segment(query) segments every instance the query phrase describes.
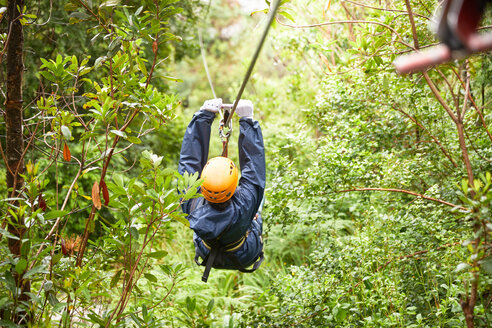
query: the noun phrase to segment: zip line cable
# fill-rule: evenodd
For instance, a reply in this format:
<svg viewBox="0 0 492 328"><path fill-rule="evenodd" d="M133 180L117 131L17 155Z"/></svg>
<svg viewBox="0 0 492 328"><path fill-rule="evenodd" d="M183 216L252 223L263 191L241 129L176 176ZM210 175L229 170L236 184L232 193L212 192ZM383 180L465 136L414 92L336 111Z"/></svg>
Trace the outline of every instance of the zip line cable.
<svg viewBox="0 0 492 328"><path fill-rule="evenodd" d="M269 30L275 17L277 10L280 6L281 0L276 0L274 4L271 7L265 28L256 49L243 80L238 93L232 106L230 105L223 106L223 108L230 108L230 111L225 109L223 114L221 109L220 111L221 119L219 130L219 134L223 144L223 149L222 156L227 157L227 152L229 138L232 130L231 119L236 109L240 99L252 73ZM212 93L215 99L217 98L209 71L206 59L201 30L198 31L199 42L203 64ZM224 126L228 129L227 133L224 133ZM210 7L211 0L209 4Z"/></svg>
<svg viewBox="0 0 492 328"><path fill-rule="evenodd" d="M271 9L269 13L268 21L260 41L257 47L249 66L233 105L230 113L225 119L224 126L229 126L232 117L235 111L237 106L240 99L253 70L267 35L270 27L271 26L276 14L276 12L280 4L281 0L276 0Z"/></svg>

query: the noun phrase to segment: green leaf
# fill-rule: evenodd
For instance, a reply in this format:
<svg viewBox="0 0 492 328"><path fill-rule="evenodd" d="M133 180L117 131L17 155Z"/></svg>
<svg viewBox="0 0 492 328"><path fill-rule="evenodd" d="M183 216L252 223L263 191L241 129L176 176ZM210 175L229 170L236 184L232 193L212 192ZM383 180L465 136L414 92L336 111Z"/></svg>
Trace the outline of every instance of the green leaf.
<svg viewBox="0 0 492 328"><path fill-rule="evenodd" d="M156 283L158 280L155 276L149 273L144 273L144 277L151 282L152 282Z"/></svg>
<svg viewBox="0 0 492 328"><path fill-rule="evenodd" d="M31 247L31 240L24 240L22 243L21 250L21 254L22 256L27 258L29 254Z"/></svg>
<svg viewBox="0 0 492 328"><path fill-rule="evenodd" d="M67 126L63 125L61 127L61 132L64 137L67 141L70 141L71 137L71 132L69 128Z"/></svg>
<svg viewBox="0 0 492 328"><path fill-rule="evenodd" d="M64 253L57 253L59 254L55 254L52 258L52 261L53 265L59 262L64 255L62 254Z"/></svg>
<svg viewBox="0 0 492 328"><path fill-rule="evenodd" d="M40 71L39 73L46 79L51 82L56 83L56 80L52 74L46 71Z"/></svg>
<svg viewBox="0 0 492 328"><path fill-rule="evenodd" d="M15 269L16 271L19 275L23 273L27 266L27 260L24 258L20 258L16 265L15 264Z"/></svg>
<svg viewBox="0 0 492 328"><path fill-rule="evenodd" d="M73 12L68 16L71 17L81 20L84 20L90 17L90 15L89 15L84 12L80 12L76 11L78 12Z"/></svg>
<svg viewBox="0 0 492 328"><path fill-rule="evenodd" d="M126 139L127 140L132 143L135 144L141 144L142 140L137 137L131 136L127 136Z"/></svg>
<svg viewBox="0 0 492 328"><path fill-rule="evenodd" d="M97 323L101 326L105 326L105 324L104 320L95 313L93 311L90 313L86 315L94 322Z"/></svg>
<svg viewBox="0 0 492 328"><path fill-rule="evenodd" d="M40 273L44 274L49 272L43 265L39 265L30 270L26 272L23 276L24 279L27 279L36 274Z"/></svg>
<svg viewBox="0 0 492 328"><path fill-rule="evenodd" d="M138 327L142 327L141 323L139 322L141 321L134 313L130 313L130 315L132 319L138 326Z"/></svg>
<svg viewBox="0 0 492 328"><path fill-rule="evenodd" d="M133 239L138 240L139 238L139 233L136 227L132 226L130 228L130 233Z"/></svg>
<svg viewBox="0 0 492 328"><path fill-rule="evenodd" d="M56 312L60 312L60 311L64 310L64 309L67 305L67 303L63 302L59 302L57 303L53 306L52 311Z"/></svg>
<svg viewBox="0 0 492 328"><path fill-rule="evenodd" d="M119 270L112 278L110 284L110 288L114 288L117 284L119 280L123 270Z"/></svg>
<svg viewBox="0 0 492 328"><path fill-rule="evenodd" d="M196 306L196 298L192 298L188 296L186 298L186 305L188 312L193 312L195 310Z"/></svg>
<svg viewBox="0 0 492 328"><path fill-rule="evenodd" d="M292 22L295 22L293 16L291 14L286 11L279 11L278 14L286 18Z"/></svg>
<svg viewBox="0 0 492 328"><path fill-rule="evenodd" d="M117 6L120 2L120 0L108 0L104 2L99 6L100 8L105 7L112 7Z"/></svg>
<svg viewBox="0 0 492 328"><path fill-rule="evenodd" d="M185 199L187 200L191 198L197 194L197 190L196 189L191 187L187 190L185 195L184 198Z"/></svg>
<svg viewBox="0 0 492 328"><path fill-rule="evenodd" d="M159 199L159 196L155 190L153 189L148 189L147 191L147 195L153 200L157 201L158 203Z"/></svg>
<svg viewBox="0 0 492 328"><path fill-rule="evenodd" d="M156 251L148 254L147 256L152 258L159 259L163 258L169 253L166 251L162 250L160 251Z"/></svg>
<svg viewBox="0 0 492 328"><path fill-rule="evenodd" d="M147 75L147 69L143 60L141 57L137 56L136 59L138 67L142 73L142 74Z"/></svg>
<svg viewBox="0 0 492 328"><path fill-rule="evenodd" d="M460 263L455 269L454 271L456 272L460 272L468 269L472 267L469 264L465 263Z"/></svg>
<svg viewBox="0 0 492 328"><path fill-rule="evenodd" d="M190 225L189 222L184 216L184 214L181 214L173 213L169 215L171 218L183 224L187 227L191 226Z"/></svg>
<svg viewBox="0 0 492 328"><path fill-rule="evenodd" d="M183 80L175 77L167 76L160 76L163 78L167 80L170 80L176 82L183 82Z"/></svg>
<svg viewBox="0 0 492 328"><path fill-rule="evenodd" d="M10 239L16 240L20 240L20 238L3 229L0 228L0 234L1 234Z"/></svg>
<svg viewBox="0 0 492 328"><path fill-rule="evenodd" d="M124 131L116 130L112 130L109 132L123 138L127 138L127 136L125 132Z"/></svg>
<svg viewBox="0 0 492 328"><path fill-rule="evenodd" d="M164 176L166 176L173 175L175 172L176 171L170 168L166 168L160 173Z"/></svg>
<svg viewBox="0 0 492 328"><path fill-rule="evenodd" d="M121 45L121 36L116 37L118 38L113 39L108 47L109 51L111 51L120 47Z"/></svg>
<svg viewBox="0 0 492 328"><path fill-rule="evenodd" d="M462 179L462 189L465 195L468 193L468 183L466 179Z"/></svg>
<svg viewBox="0 0 492 328"><path fill-rule="evenodd" d="M212 312L214 305L214 299L211 299L208 304L207 307L207 315L208 315Z"/></svg>
<svg viewBox="0 0 492 328"><path fill-rule="evenodd" d="M46 292L47 292L53 289L53 282L50 280L48 280L44 283L43 288Z"/></svg>
<svg viewBox="0 0 492 328"><path fill-rule="evenodd" d="M17 328L18 326L16 324L9 320L0 320L0 327L2 327Z"/></svg>
<svg viewBox="0 0 492 328"><path fill-rule="evenodd" d="M95 60L94 67L97 68L101 66L108 57L106 56L103 56L99 57Z"/></svg>
<svg viewBox="0 0 492 328"><path fill-rule="evenodd" d="M47 220L51 219L65 216L69 214L70 213L69 211L61 210L53 210L44 215L44 218Z"/></svg>
<svg viewBox="0 0 492 328"><path fill-rule="evenodd" d="M492 256L490 256L482 261L481 266L482 269L489 274L492 274Z"/></svg>

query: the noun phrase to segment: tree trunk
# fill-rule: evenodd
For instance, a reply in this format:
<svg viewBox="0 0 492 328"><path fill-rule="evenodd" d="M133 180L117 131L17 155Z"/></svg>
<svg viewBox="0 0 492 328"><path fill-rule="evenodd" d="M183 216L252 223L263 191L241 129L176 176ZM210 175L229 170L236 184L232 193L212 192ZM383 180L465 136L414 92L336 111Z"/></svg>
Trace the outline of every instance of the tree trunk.
<svg viewBox="0 0 492 328"><path fill-rule="evenodd" d="M5 118L6 122L6 133L7 185L9 189L9 197L15 198L19 197L19 192L23 185L24 181L20 175L24 172L23 152L24 154L22 100L22 86L24 65L23 64L23 28L19 18L20 14L18 8L24 8L24 0L9 0L7 13L8 17L9 25L7 45L7 90ZM9 232L18 237L20 240L8 239L8 247L13 256L19 258L21 257L21 241L26 229L23 216L16 219L12 217L8 227ZM22 274L18 274L13 268L13 275L20 292L17 302L24 301L29 301L29 296L25 293L30 291L30 282L22 279ZM19 312L13 315L14 322L24 325L29 321L29 317L25 313ZM16 200L13 205L19 204Z"/></svg>

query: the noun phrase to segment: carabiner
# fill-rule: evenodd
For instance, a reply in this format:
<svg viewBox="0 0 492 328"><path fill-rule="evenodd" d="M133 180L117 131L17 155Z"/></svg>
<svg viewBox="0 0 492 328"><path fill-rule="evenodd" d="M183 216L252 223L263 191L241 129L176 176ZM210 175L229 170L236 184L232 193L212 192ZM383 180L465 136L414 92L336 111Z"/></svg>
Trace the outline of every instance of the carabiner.
<svg viewBox="0 0 492 328"><path fill-rule="evenodd" d="M231 134L232 130L232 120L229 120L228 126L225 126L225 122L228 121L228 120L232 106L231 104L223 104L222 107L223 113L222 118L220 122L219 129L219 135L221 139L225 139L224 138L228 139ZM226 128L228 132L224 132L224 128Z"/></svg>

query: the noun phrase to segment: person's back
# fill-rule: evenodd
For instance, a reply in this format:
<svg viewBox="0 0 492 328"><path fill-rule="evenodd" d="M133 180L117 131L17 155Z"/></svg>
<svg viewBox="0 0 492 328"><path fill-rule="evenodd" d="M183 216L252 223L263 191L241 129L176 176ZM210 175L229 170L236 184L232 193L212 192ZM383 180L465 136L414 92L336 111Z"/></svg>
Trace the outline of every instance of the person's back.
<svg viewBox="0 0 492 328"><path fill-rule="evenodd" d="M194 230L194 239L197 263L217 268L232 269L249 272L248 267L255 264L252 270L256 269L263 260L262 223L258 210L263 199L266 178L263 140L259 123L253 120L253 105L248 101L240 101L236 111L240 118L240 133L238 141L238 148L241 176L238 184L233 175L234 163L224 157L215 158L207 163L211 126L216 113L222 105L220 98L206 102L194 116L187 129L183 140L178 171L182 174L200 172L205 181L202 186L203 198L193 199L183 204L183 211L188 214L190 228ZM208 274L207 268L202 280L206 281ZM208 191L208 187L218 189ZM199 257L203 259L202 263L198 262Z"/></svg>

